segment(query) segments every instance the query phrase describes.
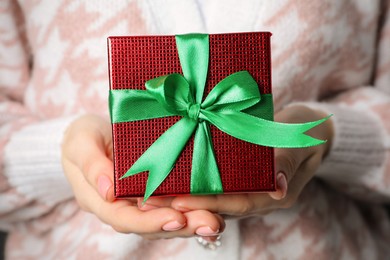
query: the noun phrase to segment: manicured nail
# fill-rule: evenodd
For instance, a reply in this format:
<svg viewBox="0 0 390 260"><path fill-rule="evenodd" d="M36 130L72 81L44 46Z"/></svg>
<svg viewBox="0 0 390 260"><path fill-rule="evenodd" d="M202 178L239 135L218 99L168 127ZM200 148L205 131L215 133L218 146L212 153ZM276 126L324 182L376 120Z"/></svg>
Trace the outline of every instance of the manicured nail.
<svg viewBox="0 0 390 260"><path fill-rule="evenodd" d="M198 228L195 232L197 235L205 237L212 236L217 236L219 231L220 230L214 230L207 226L202 227Z"/></svg>
<svg viewBox="0 0 390 260"><path fill-rule="evenodd" d="M104 175L102 175L98 177L98 191L102 198L106 200L107 199L107 195L108 191L112 185L112 183L110 179L106 176Z"/></svg>
<svg viewBox="0 0 390 260"><path fill-rule="evenodd" d="M163 230L166 231L176 231L181 229L185 226L185 222L184 224L180 223L177 221L173 221L169 222L162 227Z"/></svg>
<svg viewBox="0 0 390 260"><path fill-rule="evenodd" d="M287 193L288 186L285 174L281 172L277 174L277 184L278 188L282 193L281 199L285 198L285 197Z"/></svg>

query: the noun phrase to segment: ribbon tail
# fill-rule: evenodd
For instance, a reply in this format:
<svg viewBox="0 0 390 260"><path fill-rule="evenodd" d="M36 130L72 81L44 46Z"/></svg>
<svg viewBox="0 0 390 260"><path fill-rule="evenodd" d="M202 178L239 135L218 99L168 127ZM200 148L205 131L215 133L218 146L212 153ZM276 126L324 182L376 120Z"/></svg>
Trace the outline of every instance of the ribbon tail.
<svg viewBox="0 0 390 260"><path fill-rule="evenodd" d="M172 113L167 111L163 105L159 103L154 96L146 91L142 90L124 89L120 89L118 90L110 90L109 94L110 114L112 123L130 122L139 120L143 120L157 118L176 115Z"/></svg>
<svg viewBox="0 0 390 260"><path fill-rule="evenodd" d="M157 139L120 179L122 179L142 172L149 171L144 198L144 202L149 198L165 179L167 177L174 166L176 161L192 134L196 127L197 122L187 118L182 118Z"/></svg>
<svg viewBox="0 0 390 260"><path fill-rule="evenodd" d="M195 134L194 142L193 155L192 165L191 180L191 194L218 194L223 193L223 189L222 182L220 176L211 139L211 135L209 127L207 121L202 121L204 122L200 123Z"/></svg>
<svg viewBox="0 0 390 260"><path fill-rule="evenodd" d="M317 139L303 133L325 121L331 116L329 116L319 120L305 123L291 124L275 122L256 117L240 112L230 110L214 112L204 110L202 118L209 121L222 131L241 140L260 145L278 148L301 148L319 145L325 143L326 141Z"/></svg>

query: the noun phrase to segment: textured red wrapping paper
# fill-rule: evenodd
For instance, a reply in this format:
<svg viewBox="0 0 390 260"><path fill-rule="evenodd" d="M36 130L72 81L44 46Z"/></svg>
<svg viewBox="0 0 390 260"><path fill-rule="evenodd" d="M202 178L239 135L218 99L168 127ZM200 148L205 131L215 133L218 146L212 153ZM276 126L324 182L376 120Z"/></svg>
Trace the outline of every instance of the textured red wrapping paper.
<svg viewBox="0 0 390 260"><path fill-rule="evenodd" d="M124 37L108 37L110 88L115 89L145 89L145 82L156 77L173 73L182 73L174 36L128 36ZM242 141L228 135L211 126L212 139L223 186L224 193L258 192L275 191L274 157L273 148L259 146ZM237 71L246 70L251 74L258 84L261 94L271 94L270 33L266 32L248 33L218 34L209 36L210 55L208 74L204 98L218 82L227 76ZM144 172L124 179L119 179L159 136L181 118L179 117L167 117L163 118L123 123L112 124L113 138L115 193L116 198L140 197L144 195L148 173ZM186 146L173 169L166 179L154 193L153 196L190 194L191 167L193 143L192 138Z"/></svg>

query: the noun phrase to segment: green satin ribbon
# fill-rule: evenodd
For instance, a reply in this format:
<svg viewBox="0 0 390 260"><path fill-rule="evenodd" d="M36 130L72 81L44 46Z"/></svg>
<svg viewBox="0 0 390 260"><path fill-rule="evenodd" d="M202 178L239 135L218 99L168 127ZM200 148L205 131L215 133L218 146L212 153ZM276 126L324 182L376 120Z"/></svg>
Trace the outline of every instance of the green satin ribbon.
<svg viewBox="0 0 390 260"><path fill-rule="evenodd" d="M236 138L259 145L272 147L299 148L318 145L326 142L303 134L308 130L324 122L327 118L312 122L297 124L289 124L273 122L273 114L272 95L261 95L256 82L247 71L241 71L231 74L216 85L202 102L203 94L207 76L209 56L209 35L201 34L176 35L176 43L180 61L184 76L177 74L172 74L155 78L145 82L146 90L110 90L110 109L112 123L128 122L179 115L183 117L172 126L153 143L121 178L125 178L145 171L149 172L144 198L145 202L160 185L170 173L187 142L195 131L191 175L191 194L217 194L224 193L211 139L209 124L213 124L222 131Z"/></svg>

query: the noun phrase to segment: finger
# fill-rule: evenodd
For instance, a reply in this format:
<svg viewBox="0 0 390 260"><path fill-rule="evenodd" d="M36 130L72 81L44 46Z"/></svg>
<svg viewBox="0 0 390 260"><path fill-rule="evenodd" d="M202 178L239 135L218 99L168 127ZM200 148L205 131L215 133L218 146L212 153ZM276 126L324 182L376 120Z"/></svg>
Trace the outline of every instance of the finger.
<svg viewBox="0 0 390 260"><path fill-rule="evenodd" d="M183 228L179 230L171 232L162 232L158 233L144 234L143 237L150 239L162 238L185 237L191 237L195 236L210 237L216 236L224 231L225 227L225 222L223 218L218 214L214 214L206 210L195 210L189 212L183 213L187 221L187 225Z"/></svg>
<svg viewBox="0 0 390 260"><path fill-rule="evenodd" d="M272 199L270 199L267 193L257 193L255 194L246 193L242 194L228 194L209 196L198 196L180 197L176 197L172 202L171 207L183 212L185 212L190 210L205 209L215 213L236 216L242 216L246 215L251 214L258 208L264 207L268 207Z"/></svg>
<svg viewBox="0 0 390 260"><path fill-rule="evenodd" d="M171 197L150 197L145 203L142 197L137 199L139 209L144 211L151 210L156 208L165 207L170 207L171 203L174 198L173 196Z"/></svg>
<svg viewBox="0 0 390 260"><path fill-rule="evenodd" d="M276 176L276 191L274 192L269 192L268 194L272 199L276 200L280 200L286 197L288 188L288 185L286 176L283 172L279 172Z"/></svg>
<svg viewBox="0 0 390 260"><path fill-rule="evenodd" d="M289 183L289 196L287 203L285 203L285 206L288 207L292 206L295 202L297 200L298 196L306 185L312 178L315 171L318 167L321 161L321 155L319 154L315 154L307 159L304 164L303 164L298 168L297 173L293 180Z"/></svg>
<svg viewBox="0 0 390 260"><path fill-rule="evenodd" d="M78 161L78 167L81 169L84 176L88 183L98 191L102 198L108 201L114 201L114 195L113 174L114 170L113 163L97 145L96 143L91 142L85 144L84 149L81 149L81 154Z"/></svg>
<svg viewBox="0 0 390 260"><path fill-rule="evenodd" d="M300 166L304 157L303 153L301 149L274 149L275 158L275 162L276 184L276 191L267 194L273 199L278 200L284 199L287 194L288 186L289 181L294 177L295 173Z"/></svg>
<svg viewBox="0 0 390 260"><path fill-rule="evenodd" d="M177 197L173 199L171 203L171 207L179 211L184 212L188 212L192 210L198 210L203 209L216 213L222 213L219 210L217 195L212 195L208 196L195 196Z"/></svg>
<svg viewBox="0 0 390 260"><path fill-rule="evenodd" d="M88 212L92 212L90 207L93 197L98 196L97 192L93 189L85 179L79 168L66 158L62 161L65 174L72 188L75 198L79 205L81 209Z"/></svg>
<svg viewBox="0 0 390 260"><path fill-rule="evenodd" d="M83 167L82 165L82 170L85 177L89 184L93 187L98 191L101 197L107 201L115 201L114 193L113 176L114 169L113 162L102 153L97 151L95 151L85 157L85 161Z"/></svg>
<svg viewBox="0 0 390 260"><path fill-rule="evenodd" d="M64 162L64 164L68 172L73 172L67 175L68 179L72 186L76 198L81 208L86 211L93 213L103 222L113 227L116 231L124 233L134 233L141 234L158 233L164 231L174 231L186 226L186 219L182 213L170 208L163 208L152 211L146 212L139 210L137 204L137 200L120 200L112 202L108 202L101 198L96 191L84 178L79 169L75 165L68 161Z"/></svg>
<svg viewBox="0 0 390 260"><path fill-rule="evenodd" d="M225 227L225 223L222 217L209 211L205 210L194 210L196 211L191 211L184 213L187 220L187 225L185 229L178 231L178 235L184 234L188 234L202 236L216 236L222 232Z"/></svg>
<svg viewBox="0 0 390 260"><path fill-rule="evenodd" d="M107 157L104 137L98 133L80 133L70 140L67 146L66 151L68 159L79 168L84 177L92 187L93 187L98 191L102 198L108 201L114 201L113 170L113 162Z"/></svg>
<svg viewBox="0 0 390 260"><path fill-rule="evenodd" d="M135 233L143 235L165 232L173 232L181 229L185 227L187 222L186 217L181 213L171 208L158 208L153 210L145 211L139 210L137 206L126 200L118 200L111 203L103 201L99 210L99 213L97 213L102 221L112 226L117 231L123 233Z"/></svg>
<svg viewBox="0 0 390 260"><path fill-rule="evenodd" d="M306 159L307 155L306 156L307 151L304 149L300 149L289 148L285 149L276 149L274 150L275 158L275 172L277 176L280 173L284 173L287 180L287 183L293 178L295 173L300 166L302 162Z"/></svg>

